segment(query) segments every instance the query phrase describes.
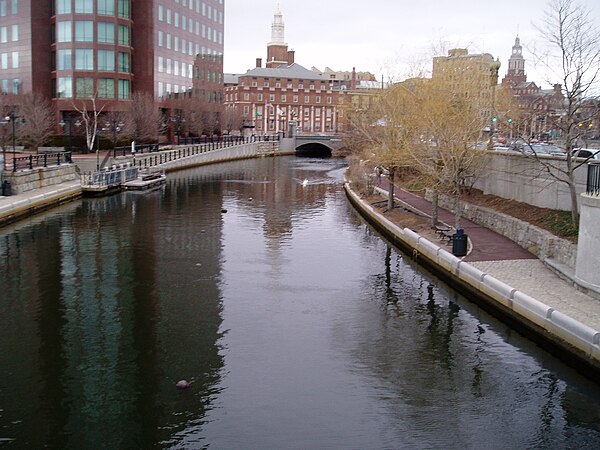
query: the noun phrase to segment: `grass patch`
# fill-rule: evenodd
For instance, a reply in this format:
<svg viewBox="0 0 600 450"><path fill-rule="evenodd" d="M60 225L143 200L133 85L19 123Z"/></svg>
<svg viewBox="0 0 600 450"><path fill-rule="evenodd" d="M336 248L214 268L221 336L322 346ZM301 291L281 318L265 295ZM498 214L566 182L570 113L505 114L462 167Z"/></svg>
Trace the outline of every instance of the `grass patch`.
<svg viewBox="0 0 600 450"><path fill-rule="evenodd" d="M555 234L560 237L574 237L578 236L578 228L573 225L571 221L571 215L570 211L551 211L540 221L546 226Z"/></svg>

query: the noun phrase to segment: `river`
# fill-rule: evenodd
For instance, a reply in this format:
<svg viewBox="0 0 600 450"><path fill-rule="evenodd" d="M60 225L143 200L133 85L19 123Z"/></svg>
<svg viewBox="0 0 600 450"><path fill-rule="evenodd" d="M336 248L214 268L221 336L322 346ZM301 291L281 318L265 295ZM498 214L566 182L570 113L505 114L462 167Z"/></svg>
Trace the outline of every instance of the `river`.
<svg viewBox="0 0 600 450"><path fill-rule="evenodd" d="M274 449L519 448L600 448L600 388L470 302L380 238L351 208L342 189L343 160L278 157L211 165L169 174L167 185L158 191L79 200L0 229L0 444L10 448L113 449L154 448ZM191 383L188 389L175 388L180 379Z"/></svg>

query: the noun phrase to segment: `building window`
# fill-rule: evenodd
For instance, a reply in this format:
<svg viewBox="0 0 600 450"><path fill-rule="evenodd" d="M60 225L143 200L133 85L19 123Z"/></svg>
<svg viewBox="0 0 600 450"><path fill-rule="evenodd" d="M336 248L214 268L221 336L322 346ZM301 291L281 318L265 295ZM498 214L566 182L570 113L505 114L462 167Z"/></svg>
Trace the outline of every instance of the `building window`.
<svg viewBox="0 0 600 450"><path fill-rule="evenodd" d="M293 102L296 103L298 102L298 95L294 95L293 98Z"/></svg>
<svg viewBox="0 0 600 450"><path fill-rule="evenodd" d="M130 0L118 0L118 16L121 18L129 18L130 16ZM161 8L160 6L159 9Z"/></svg>
<svg viewBox="0 0 600 450"><path fill-rule="evenodd" d="M3 17L7 15L7 5L6 1L8 0L0 0L0 16ZM8 84L7 85L7 89L2 91L7 93L8 88ZM7 82L8 83L8 80L6 80Z"/></svg>
<svg viewBox="0 0 600 450"><path fill-rule="evenodd" d="M92 14L93 12L93 0L75 0L75 13L84 14Z"/></svg>
<svg viewBox="0 0 600 450"><path fill-rule="evenodd" d="M83 70L90 71L94 70L93 51L92 49L75 49L75 70Z"/></svg>
<svg viewBox="0 0 600 450"><path fill-rule="evenodd" d="M14 42L19 40L19 25L12 25L11 38L12 41Z"/></svg>
<svg viewBox="0 0 600 450"><path fill-rule="evenodd" d="M129 73L130 71L130 57L129 53L122 52L118 52L118 71L122 73Z"/></svg>
<svg viewBox="0 0 600 450"><path fill-rule="evenodd" d="M257 97L257 101L262 102L263 100L263 94L258 94Z"/></svg>
<svg viewBox="0 0 600 450"><path fill-rule="evenodd" d="M19 68L19 52L12 52L12 68L14 69Z"/></svg>
<svg viewBox="0 0 600 450"><path fill-rule="evenodd" d="M162 56L158 56L157 65L158 66L157 69L159 73L162 73L164 69L163 68L163 61L164 61Z"/></svg>
<svg viewBox="0 0 600 450"><path fill-rule="evenodd" d="M98 0L97 7L97 14L100 15L109 15L114 16L115 14L115 4L114 0Z"/></svg>
<svg viewBox="0 0 600 450"><path fill-rule="evenodd" d="M129 99L130 95L130 84L129 80L125 80L119 79L118 82L118 98L121 99Z"/></svg>
<svg viewBox="0 0 600 450"><path fill-rule="evenodd" d="M18 0L12 0L11 7L11 13L14 15L18 14Z"/></svg>
<svg viewBox="0 0 600 450"><path fill-rule="evenodd" d="M287 101L287 97L284 93L282 96L281 94L281 102L285 102L284 103Z"/></svg>
<svg viewBox="0 0 600 450"><path fill-rule="evenodd" d="M316 97L316 103L321 103L321 96L319 95L317 96Z"/></svg>
<svg viewBox="0 0 600 450"><path fill-rule="evenodd" d="M111 78L102 78L97 80L98 86L98 96L101 98L115 98L115 80Z"/></svg>
<svg viewBox="0 0 600 450"><path fill-rule="evenodd" d="M72 49L59 49L57 53L57 62L58 70L72 70Z"/></svg>
<svg viewBox="0 0 600 450"><path fill-rule="evenodd" d="M72 38L72 22L68 21L61 21L57 23L57 42L71 42Z"/></svg>
<svg viewBox="0 0 600 450"><path fill-rule="evenodd" d="M1 28L0 26L0 41L1 43L5 43L8 42L8 29L6 26L2 26Z"/></svg>
<svg viewBox="0 0 600 450"><path fill-rule="evenodd" d="M94 93L94 79L90 77L82 77L80 78L76 78L76 97L81 98L89 98L93 97Z"/></svg>
<svg viewBox="0 0 600 450"><path fill-rule="evenodd" d="M97 32L98 34L98 42L103 43L108 43L112 44L115 42L114 35L115 28L114 23L108 22L98 22L97 26L98 28Z"/></svg>
<svg viewBox="0 0 600 450"><path fill-rule="evenodd" d="M119 25L118 30L118 44L124 46L129 46L130 44L130 30L128 26L126 25ZM162 46L162 32L159 32L159 45Z"/></svg>
<svg viewBox="0 0 600 450"><path fill-rule="evenodd" d="M70 14L71 12L71 0L56 0L56 13L59 14Z"/></svg>
<svg viewBox="0 0 600 450"><path fill-rule="evenodd" d="M80 42L93 42L94 38L93 26L94 22L92 21L75 21L75 41Z"/></svg>
<svg viewBox="0 0 600 450"><path fill-rule="evenodd" d="M0 56L0 68L3 69L8 69L8 53L2 53Z"/></svg>
<svg viewBox="0 0 600 450"><path fill-rule="evenodd" d="M58 77L57 80L57 90L56 90L58 98L72 98L73 96L72 78L68 77Z"/></svg>
<svg viewBox="0 0 600 450"><path fill-rule="evenodd" d="M158 20L160 21L164 21L164 9L162 5L158 5Z"/></svg>
<svg viewBox="0 0 600 450"><path fill-rule="evenodd" d="M98 50L98 71L114 71L115 67L115 52L111 50Z"/></svg>
<svg viewBox="0 0 600 450"><path fill-rule="evenodd" d="M310 98L307 94L304 99L304 103L308 103L310 102Z"/></svg>
<svg viewBox="0 0 600 450"><path fill-rule="evenodd" d="M17 95L21 92L19 92L20 84L20 79L13 79L13 94Z"/></svg>

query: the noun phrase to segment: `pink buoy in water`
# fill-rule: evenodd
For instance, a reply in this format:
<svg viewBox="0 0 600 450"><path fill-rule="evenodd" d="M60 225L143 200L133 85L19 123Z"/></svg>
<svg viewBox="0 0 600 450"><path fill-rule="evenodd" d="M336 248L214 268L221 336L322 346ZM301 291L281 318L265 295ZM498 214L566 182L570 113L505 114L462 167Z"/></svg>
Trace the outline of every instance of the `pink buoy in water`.
<svg viewBox="0 0 600 450"><path fill-rule="evenodd" d="M185 380L181 380L176 383L176 387L180 389L185 389L189 388L190 384L188 381Z"/></svg>

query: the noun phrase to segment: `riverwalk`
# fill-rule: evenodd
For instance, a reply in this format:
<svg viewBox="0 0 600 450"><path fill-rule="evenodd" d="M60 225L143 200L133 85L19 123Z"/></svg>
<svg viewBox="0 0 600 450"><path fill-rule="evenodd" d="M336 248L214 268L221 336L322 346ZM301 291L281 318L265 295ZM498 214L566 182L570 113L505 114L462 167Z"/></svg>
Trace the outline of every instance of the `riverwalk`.
<svg viewBox="0 0 600 450"><path fill-rule="evenodd" d="M416 259L439 274L454 287L483 299L482 305L506 318L525 334L533 338L561 358L570 360L593 379L600 371L600 300L580 291L571 283L547 266L535 256L507 238L491 230L465 219L461 219L461 226L469 238L471 248L466 256L459 258L451 254L452 249L446 240L438 238L430 231L426 237L414 232L401 223L391 221L380 209L368 203L352 190L352 183L346 183L346 191L350 200L359 211L387 237L407 251ZM395 186L395 198L399 203L425 217L431 209L431 203L422 197ZM439 221L448 224L454 223L454 213L439 207ZM388 192L380 188L381 196L386 196Z"/></svg>

